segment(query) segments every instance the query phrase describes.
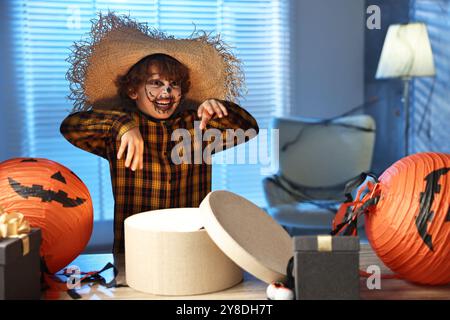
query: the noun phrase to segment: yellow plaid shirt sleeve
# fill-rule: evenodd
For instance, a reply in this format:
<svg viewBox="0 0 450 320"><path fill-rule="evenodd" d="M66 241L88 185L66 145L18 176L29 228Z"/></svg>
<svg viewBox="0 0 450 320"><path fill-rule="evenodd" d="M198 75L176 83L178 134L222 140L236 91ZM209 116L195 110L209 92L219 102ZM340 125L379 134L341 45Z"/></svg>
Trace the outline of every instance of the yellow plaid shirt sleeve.
<svg viewBox="0 0 450 320"><path fill-rule="evenodd" d="M78 112L74 113L65 118L60 127L61 134L72 144L86 151L93 153L107 159L107 145L112 143L116 140L120 140L123 134L138 125L128 113L118 111L106 110L90 110L92 111Z"/></svg>
<svg viewBox="0 0 450 320"><path fill-rule="evenodd" d="M222 150L228 149L239 144L246 142L256 136L259 132L259 128L256 121L249 112L232 102L220 100L220 102L227 108L228 115L222 118L214 117L207 123L207 128L214 128L221 131L223 144ZM242 130L241 135L237 134L238 130Z"/></svg>

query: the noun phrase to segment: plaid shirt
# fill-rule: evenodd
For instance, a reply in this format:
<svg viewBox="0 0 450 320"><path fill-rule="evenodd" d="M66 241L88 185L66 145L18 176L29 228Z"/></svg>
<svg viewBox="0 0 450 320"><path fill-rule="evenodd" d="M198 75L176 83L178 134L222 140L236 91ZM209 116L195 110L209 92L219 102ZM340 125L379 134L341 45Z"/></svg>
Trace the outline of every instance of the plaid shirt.
<svg viewBox="0 0 450 320"><path fill-rule="evenodd" d="M179 110L168 119L162 120L155 119L136 109L131 111L93 110L74 113L65 118L61 125L60 131L68 141L77 147L105 158L109 161L113 192L115 201L114 212L114 240L113 253L124 252L124 220L131 215L141 212L166 208L183 207L198 207L203 199L211 190L211 165L202 160L200 164L194 161L194 152L198 151L200 144L195 142L194 131L201 134L198 128L198 122L194 128L194 121L200 121L196 111L196 105L191 107L179 106ZM229 115L222 118L214 117L208 122L206 129L213 128L219 129L223 140L222 149L229 148L243 141L233 139L227 144L226 135L226 129L255 129L257 134L259 130L256 121L249 113L234 103L221 101L227 109ZM144 169L133 171L125 166L126 152L119 161L117 155L120 144L120 139L123 134L134 127L138 127L144 141ZM174 164L171 158L172 149L180 141L172 141L172 132L177 129L187 129L191 135L191 164L184 163ZM210 142L202 142L202 151ZM246 136L244 141L248 141L251 137Z"/></svg>

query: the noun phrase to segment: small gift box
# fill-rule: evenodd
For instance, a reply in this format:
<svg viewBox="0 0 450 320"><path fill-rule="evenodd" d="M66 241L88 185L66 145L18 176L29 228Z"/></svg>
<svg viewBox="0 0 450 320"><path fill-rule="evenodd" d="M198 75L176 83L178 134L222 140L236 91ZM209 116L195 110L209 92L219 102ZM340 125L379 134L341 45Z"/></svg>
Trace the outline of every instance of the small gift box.
<svg viewBox="0 0 450 320"><path fill-rule="evenodd" d="M31 229L21 213L4 213L0 210L0 300L5 300L40 299L41 294L40 279L40 253L41 233L40 229Z"/></svg>
<svg viewBox="0 0 450 320"><path fill-rule="evenodd" d="M302 236L294 237L294 271L296 299L301 300L350 300L359 299L359 237L347 236L334 237L325 235L323 236Z"/></svg>

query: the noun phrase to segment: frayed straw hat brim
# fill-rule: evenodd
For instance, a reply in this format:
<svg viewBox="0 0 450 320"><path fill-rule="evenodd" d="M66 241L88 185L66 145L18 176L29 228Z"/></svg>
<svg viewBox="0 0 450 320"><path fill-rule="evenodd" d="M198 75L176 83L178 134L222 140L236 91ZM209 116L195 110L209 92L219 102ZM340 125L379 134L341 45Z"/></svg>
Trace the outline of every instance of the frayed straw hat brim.
<svg viewBox="0 0 450 320"><path fill-rule="evenodd" d="M92 21L92 27L87 39L74 44L72 52L68 59L71 66L66 75L70 83L71 92L68 98L74 101L74 110L84 110L104 104L120 104L120 100L115 82L119 76L126 74L134 64L147 56L160 53L169 55L185 65L189 70L191 86L186 98L194 101L201 102L209 98L225 99L233 101L240 96L244 79L239 60L231 53L229 47L217 36L213 37L203 32L195 32L187 39L176 39L157 30L148 28L146 24L140 24L126 16L119 16L110 12L106 15L99 14L98 19Z"/></svg>

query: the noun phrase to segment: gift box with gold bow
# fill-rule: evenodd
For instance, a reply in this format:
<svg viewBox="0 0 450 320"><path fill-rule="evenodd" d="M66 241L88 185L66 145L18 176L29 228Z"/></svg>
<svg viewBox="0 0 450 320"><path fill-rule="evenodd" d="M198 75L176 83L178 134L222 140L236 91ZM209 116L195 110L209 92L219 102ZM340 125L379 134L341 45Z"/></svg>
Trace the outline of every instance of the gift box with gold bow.
<svg viewBox="0 0 450 320"><path fill-rule="evenodd" d="M30 227L22 214L18 213L6 213L0 207L0 300L11 299L40 299L41 294L40 281L40 253L41 233L40 229Z"/></svg>

